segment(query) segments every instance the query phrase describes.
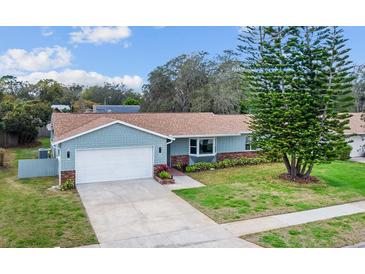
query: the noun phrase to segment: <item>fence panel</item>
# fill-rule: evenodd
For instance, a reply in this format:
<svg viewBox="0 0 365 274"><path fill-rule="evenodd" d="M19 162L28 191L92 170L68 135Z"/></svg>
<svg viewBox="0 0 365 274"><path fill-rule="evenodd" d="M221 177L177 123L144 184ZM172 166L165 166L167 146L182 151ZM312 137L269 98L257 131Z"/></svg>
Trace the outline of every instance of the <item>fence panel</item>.
<svg viewBox="0 0 365 274"><path fill-rule="evenodd" d="M18 137L16 135L12 135L7 133L3 131L0 131L0 147L14 147L18 145Z"/></svg>
<svg viewBox="0 0 365 274"><path fill-rule="evenodd" d="M54 158L51 158L47 159L35 159L19 160L18 163L18 178L29 178L33 177L52 176L57 176L58 174L58 159Z"/></svg>
<svg viewBox="0 0 365 274"><path fill-rule="evenodd" d="M38 128L38 137L50 137L51 133L47 128L48 127L44 126L40 128Z"/></svg>

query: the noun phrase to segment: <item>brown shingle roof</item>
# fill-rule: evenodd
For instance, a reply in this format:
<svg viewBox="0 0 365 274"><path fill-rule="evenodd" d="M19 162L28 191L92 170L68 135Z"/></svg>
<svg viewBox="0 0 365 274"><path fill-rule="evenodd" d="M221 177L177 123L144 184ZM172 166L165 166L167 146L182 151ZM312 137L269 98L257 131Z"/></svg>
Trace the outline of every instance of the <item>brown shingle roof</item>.
<svg viewBox="0 0 365 274"><path fill-rule="evenodd" d="M350 113L352 116L349 121L349 125L350 129L349 131L348 129L346 133L355 134L365 134L365 121L361 119L361 117L363 113Z"/></svg>
<svg viewBox="0 0 365 274"><path fill-rule="evenodd" d="M249 116L245 115L218 115L211 113L130 113L126 114L110 113L84 113L80 114L66 113L53 113L52 118L52 123L54 130L55 141L59 141L112 122L115 121L121 121L167 136L183 136L212 135L233 135L249 131Z"/></svg>
<svg viewBox="0 0 365 274"><path fill-rule="evenodd" d="M249 115L218 115L211 113L128 113L124 114L114 113L84 113L80 114L66 113L53 113L52 118L52 123L54 130L54 140L57 141L65 139L81 133L115 121L121 121L167 136L175 136L224 135L235 135L244 132L250 131L249 126L250 119ZM365 122L361 120L361 113L351 113L350 124L350 129L346 133L357 134L365 134Z"/></svg>

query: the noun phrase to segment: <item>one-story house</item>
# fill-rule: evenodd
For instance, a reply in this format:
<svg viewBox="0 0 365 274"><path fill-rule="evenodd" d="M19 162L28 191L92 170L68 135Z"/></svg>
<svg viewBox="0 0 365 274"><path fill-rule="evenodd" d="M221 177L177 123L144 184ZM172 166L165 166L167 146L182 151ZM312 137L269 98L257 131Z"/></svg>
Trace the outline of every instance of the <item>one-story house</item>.
<svg viewBox="0 0 365 274"><path fill-rule="evenodd" d="M349 121L349 128L351 128L345 132L348 136L348 140L352 142L349 143L352 148L350 155L350 157L361 157L365 156L365 123L363 119L362 121L362 117L363 113L351 113L352 116Z"/></svg>
<svg viewBox="0 0 365 274"><path fill-rule="evenodd" d="M53 113L51 124L51 142L53 155L58 158L60 183L71 177L78 184L96 182L153 177L154 167L162 164L172 166L193 164L202 161L216 161L229 158L248 157L253 156L255 152L251 145L250 131L249 127L250 117L246 115L219 115L211 113L131 113L127 114L109 113L85 113L81 114L63 113ZM360 116L356 114L351 119L350 125L352 129L346 134L357 134L348 138L356 141L350 144L353 146L352 156L362 155L363 149L365 132L360 125Z"/></svg>

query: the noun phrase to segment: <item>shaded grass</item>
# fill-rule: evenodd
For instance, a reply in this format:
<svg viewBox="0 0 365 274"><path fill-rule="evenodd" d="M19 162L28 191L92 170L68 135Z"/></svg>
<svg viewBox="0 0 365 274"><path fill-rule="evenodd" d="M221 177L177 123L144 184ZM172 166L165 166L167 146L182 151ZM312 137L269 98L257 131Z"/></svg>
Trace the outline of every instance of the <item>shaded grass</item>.
<svg viewBox="0 0 365 274"><path fill-rule="evenodd" d="M71 247L96 243L97 241L77 192L73 191L62 192L49 190L48 188L57 184L57 179L53 177L43 177L20 180L16 178L17 168L17 160L22 159L36 158L38 148L14 148L8 150L10 158L10 168L0 170L0 247L52 247L56 246L67 247ZM42 147L46 147L49 142L48 138L41 138Z"/></svg>
<svg viewBox="0 0 365 274"><path fill-rule="evenodd" d="M316 166L314 173L321 180L317 184L300 184L279 179L279 175L285 171L283 166L279 163L240 167L194 173L188 175L208 186L207 187L174 191L179 195L201 211L216 221L221 223L277 214L305 210L365 199L365 182L365 169L365 165L359 163L338 161L330 164Z"/></svg>
<svg viewBox="0 0 365 274"><path fill-rule="evenodd" d="M348 216L334 218L332 219L321 221L285 228L243 236L242 238L249 241L265 247L288 248L297 248L336 247L341 247L356 244L365 241L365 213L361 213Z"/></svg>

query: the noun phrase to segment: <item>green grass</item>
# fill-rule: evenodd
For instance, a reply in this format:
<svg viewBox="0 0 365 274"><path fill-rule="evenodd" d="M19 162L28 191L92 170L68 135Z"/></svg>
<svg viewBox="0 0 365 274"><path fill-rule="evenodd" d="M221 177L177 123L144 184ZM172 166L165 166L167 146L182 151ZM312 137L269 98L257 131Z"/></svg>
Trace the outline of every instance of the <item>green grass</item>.
<svg viewBox="0 0 365 274"><path fill-rule="evenodd" d="M16 177L17 171L17 160L22 159L36 158L38 147L33 148L17 148L9 149L10 167L0 169L0 247L71 247L96 243L97 241L79 197L77 191L70 191L64 192L47 190L50 187L57 184L57 179L53 177L44 177L18 180ZM42 147L49 147L49 139L41 138Z"/></svg>
<svg viewBox="0 0 365 274"><path fill-rule="evenodd" d="M175 192L194 206L217 222L221 223L291 212L311 209L365 199L365 165L360 163L341 161L337 161L330 164L322 164L315 167L313 174L320 179L320 183L310 184L300 184L279 179L280 174L285 172L283 165L279 163L222 169L213 171L207 171L188 174L208 186L201 188L177 190Z"/></svg>
<svg viewBox="0 0 365 274"><path fill-rule="evenodd" d="M295 226L254 234L244 236L241 238L265 247L288 248L305 248L328 247L326 248L341 247L351 245L365 241L365 213L358 214L321 221Z"/></svg>

